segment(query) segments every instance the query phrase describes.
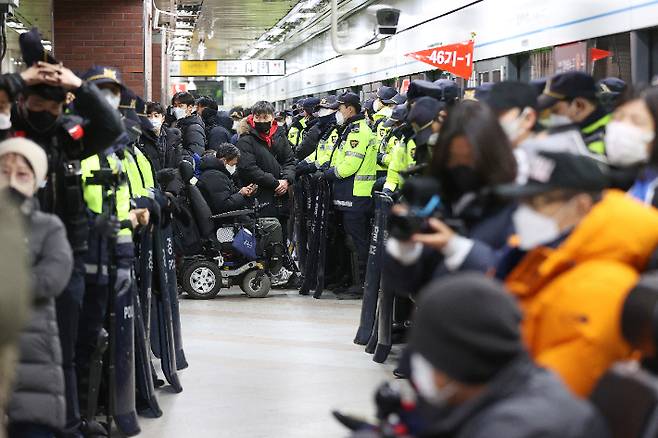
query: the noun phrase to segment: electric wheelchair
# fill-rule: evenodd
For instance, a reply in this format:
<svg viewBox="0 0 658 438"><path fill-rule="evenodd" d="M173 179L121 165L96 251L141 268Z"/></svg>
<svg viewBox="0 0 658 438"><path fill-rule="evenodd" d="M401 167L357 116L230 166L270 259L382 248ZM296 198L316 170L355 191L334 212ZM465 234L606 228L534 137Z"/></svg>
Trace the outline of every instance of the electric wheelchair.
<svg viewBox="0 0 658 438"><path fill-rule="evenodd" d="M258 220L258 210L265 206L256 204L253 208L212 215L209 205L196 185L192 165L184 160L178 168L184 184L185 196L200 236L200 250L196 254L183 256L178 273L180 284L189 297L195 299L211 299L217 296L222 288L238 285L247 296L254 298L262 298L268 295L271 288L271 272L274 266L280 265L285 247L276 245L265 249L264 254L249 257L234 248L234 240L241 232L254 235L254 245L261 235Z"/></svg>

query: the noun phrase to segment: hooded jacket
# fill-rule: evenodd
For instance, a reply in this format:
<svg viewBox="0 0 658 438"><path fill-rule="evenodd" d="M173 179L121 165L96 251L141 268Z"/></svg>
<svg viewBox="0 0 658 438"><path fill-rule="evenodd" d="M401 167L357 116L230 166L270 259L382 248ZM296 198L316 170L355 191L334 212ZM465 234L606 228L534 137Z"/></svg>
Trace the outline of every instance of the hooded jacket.
<svg viewBox="0 0 658 438"><path fill-rule="evenodd" d="M201 174L197 186L208 203L213 214L217 214L237 210L248 207L249 199L241 194L237 185L235 184L233 176L229 173L222 161L214 156L205 156L201 162Z"/></svg>
<svg viewBox="0 0 658 438"><path fill-rule="evenodd" d="M238 166L240 180L245 184L255 183L259 186L256 197L260 203L271 203L261 211L261 216L278 216L278 210L275 205L275 197L274 190L279 186L279 180L287 180L291 185L295 176L295 162L293 152L288 141L275 123L267 135L263 135L255 130L253 119L250 115L247 121L250 127L249 131L240 137L236 146L241 150L241 156Z"/></svg>
<svg viewBox="0 0 658 438"><path fill-rule="evenodd" d="M206 140L205 125L202 120L198 115L192 115L181 119L176 122L176 128L181 130L183 141L183 148L188 150L201 156L206 148Z"/></svg>
<svg viewBox="0 0 658 438"><path fill-rule="evenodd" d="M33 209L28 215L29 247L32 260L32 313L28 323L20 335L19 348L19 359L13 393L6 413L11 422L22 422L35 423L57 429L63 427L65 423L66 404L64 393L64 379L62 369L62 358L55 307L55 299L66 287L72 271L73 263L72 252L67 240L65 227L56 216Z"/></svg>
<svg viewBox="0 0 658 438"><path fill-rule="evenodd" d="M529 252L507 277L506 283L509 289L518 299L525 316L522 327L525 341L531 354L539 364L555 371L573 392L584 397L588 396L599 379L614 362L631 358L634 352L622 335L620 320L625 299L637 281L658 244L658 211L643 205L620 191L610 190L557 249L541 247Z"/></svg>
<svg viewBox="0 0 658 438"><path fill-rule="evenodd" d="M230 143L232 134L230 132L232 125L232 119L226 115L207 107L203 112L203 120L206 126L207 145L207 149L211 149L217 151L219 146L223 143Z"/></svg>

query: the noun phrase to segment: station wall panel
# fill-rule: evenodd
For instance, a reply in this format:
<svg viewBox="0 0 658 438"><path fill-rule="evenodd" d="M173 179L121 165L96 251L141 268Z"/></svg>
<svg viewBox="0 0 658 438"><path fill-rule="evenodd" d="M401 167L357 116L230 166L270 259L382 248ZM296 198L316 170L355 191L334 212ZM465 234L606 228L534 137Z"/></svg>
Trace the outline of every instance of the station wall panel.
<svg viewBox="0 0 658 438"><path fill-rule="evenodd" d="M429 66L404 56L407 53L439 45L468 40L475 33L475 60L488 59L596 37L650 27L658 25L658 0L555 0L540 2L533 0L485 0L468 6L468 1L445 2L416 0L394 0L386 3L402 10L401 27L406 29L389 38L384 52L377 55L360 55L338 56L332 49L329 32L325 32L285 55L289 70L287 76L276 78L258 78L250 81L242 101L253 102L266 96L270 100L276 101L408 75L429 70ZM345 35L345 45L356 45L371 38L374 19L367 11L361 11L348 19L341 26Z"/></svg>

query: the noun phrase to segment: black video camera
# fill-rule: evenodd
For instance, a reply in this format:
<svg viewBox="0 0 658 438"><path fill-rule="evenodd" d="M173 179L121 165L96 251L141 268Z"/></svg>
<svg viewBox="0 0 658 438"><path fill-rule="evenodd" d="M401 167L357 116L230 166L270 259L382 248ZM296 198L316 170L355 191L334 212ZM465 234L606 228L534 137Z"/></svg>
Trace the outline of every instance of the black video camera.
<svg viewBox="0 0 658 438"><path fill-rule="evenodd" d="M439 190L438 182L434 179L429 177L415 177L409 179L402 188L401 195L410 208L404 213L391 213L388 219L388 231L390 236L400 240L409 240L413 234L430 232L428 221L430 217L436 217L440 205Z"/></svg>
<svg viewBox="0 0 658 438"><path fill-rule="evenodd" d="M403 213L392 212L388 219L388 232L390 236L403 241L409 240L413 234L422 233L430 234L434 232L429 225L429 218L439 219L458 234L466 234L467 229L463 220L459 218L445 216L445 210L441 208L442 203L439 194L439 184L437 180L431 177L419 176L409 179L402 188L401 197L408 205L408 210Z"/></svg>
<svg viewBox="0 0 658 438"><path fill-rule="evenodd" d="M92 176L86 178L86 184L90 185L101 186L107 188L118 188L122 184L126 182L126 176L121 172L117 172L110 168L102 168L100 169L91 171Z"/></svg>

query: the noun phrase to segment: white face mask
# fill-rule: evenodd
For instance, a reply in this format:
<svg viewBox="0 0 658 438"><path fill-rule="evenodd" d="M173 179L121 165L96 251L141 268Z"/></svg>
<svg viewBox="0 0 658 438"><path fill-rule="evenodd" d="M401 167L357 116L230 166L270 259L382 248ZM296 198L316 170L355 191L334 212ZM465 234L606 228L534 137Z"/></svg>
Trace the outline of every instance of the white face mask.
<svg viewBox="0 0 658 438"><path fill-rule="evenodd" d="M518 117L511 120L506 119L500 121L501 126L510 141L510 142L514 143L518 140L522 133L521 131L522 129L521 124L526 116L529 110L528 108L524 108Z"/></svg>
<svg viewBox="0 0 658 438"><path fill-rule="evenodd" d="M320 118L328 116L334 113L336 111L331 109L325 108L323 108L318 111L318 117L320 117Z"/></svg>
<svg viewBox="0 0 658 438"><path fill-rule="evenodd" d="M288 127L290 127L292 125L293 119L291 116L287 116L285 122Z"/></svg>
<svg viewBox="0 0 658 438"><path fill-rule="evenodd" d="M556 240L560 235L559 225L555 219L540 213L526 205L520 205L514 213L512 218L515 229L520 241L520 249L525 250L529 250Z"/></svg>
<svg viewBox="0 0 658 438"><path fill-rule="evenodd" d="M239 127L239 123L238 121L234 121L232 127L232 128L236 132Z"/></svg>
<svg viewBox="0 0 658 438"><path fill-rule="evenodd" d="M0 113L0 130L6 130L10 129L12 125L11 122L10 114Z"/></svg>
<svg viewBox="0 0 658 438"><path fill-rule="evenodd" d="M149 118L149 120L153 126L154 130L158 131L161 128L162 124L162 120L158 118Z"/></svg>
<svg viewBox="0 0 658 438"><path fill-rule="evenodd" d="M336 120L338 125L342 125L345 123L345 119L343 115L339 110L337 113L336 111Z"/></svg>
<svg viewBox="0 0 658 438"><path fill-rule="evenodd" d="M380 111L383 107L384 106L380 99L376 99L373 104L373 109L375 113Z"/></svg>
<svg viewBox="0 0 658 438"><path fill-rule="evenodd" d="M432 133L429 137L427 143L428 144L431 146L435 146L438 142L439 137L439 133L437 131L436 133Z"/></svg>
<svg viewBox="0 0 658 438"><path fill-rule="evenodd" d="M281 121L278 121L277 124L280 128L281 127L285 126L285 123Z"/></svg>
<svg viewBox="0 0 658 438"><path fill-rule="evenodd" d="M457 389L456 385L450 383L442 388L437 388L434 378L434 369L428 361L418 353L413 353L410 359L411 369L411 379L419 395L426 401L438 408L443 407L448 404L449 399L456 393Z"/></svg>
<svg viewBox="0 0 658 438"><path fill-rule="evenodd" d="M384 117L389 118L392 116L393 108L389 107L385 107L380 110L380 112Z"/></svg>
<svg viewBox="0 0 658 438"><path fill-rule="evenodd" d="M544 127L549 128L555 128L572 124L573 122L569 117L552 113L548 118L542 120L541 123Z"/></svg>
<svg viewBox="0 0 658 438"><path fill-rule="evenodd" d="M112 108L117 109L118 109L120 104L121 98L120 94L118 95L113 93L112 90L106 89L102 89L100 90L106 100Z"/></svg>
<svg viewBox="0 0 658 438"><path fill-rule="evenodd" d="M605 140L606 154L611 165L625 167L648 162L649 158L649 144L654 141L655 134L645 131L629 123L616 121L611 121L606 127Z"/></svg>
<svg viewBox="0 0 658 438"><path fill-rule="evenodd" d="M185 108L177 107L175 108L174 109L174 116L175 116L177 120L179 120L186 117L187 115L187 111Z"/></svg>
<svg viewBox="0 0 658 438"><path fill-rule="evenodd" d="M225 167L228 172L232 175L236 172L237 168L237 166L235 165L231 165L225 164Z"/></svg>

